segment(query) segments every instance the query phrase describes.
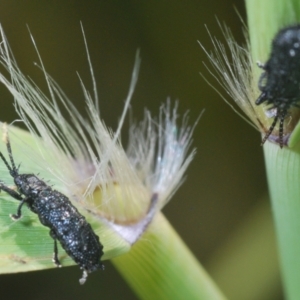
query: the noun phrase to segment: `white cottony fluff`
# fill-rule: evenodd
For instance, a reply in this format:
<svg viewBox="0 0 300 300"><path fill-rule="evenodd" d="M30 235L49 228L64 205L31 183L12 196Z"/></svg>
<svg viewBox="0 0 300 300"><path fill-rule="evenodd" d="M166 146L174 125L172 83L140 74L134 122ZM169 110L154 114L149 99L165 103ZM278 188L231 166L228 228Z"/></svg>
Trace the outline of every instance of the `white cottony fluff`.
<svg viewBox="0 0 300 300"><path fill-rule="evenodd" d="M15 61L1 27L2 41L0 51L0 61L2 65L9 73L8 77L0 73L0 80L13 95L15 108L20 117L37 141L37 151L46 168L57 178L72 201L78 201L78 204L105 219L116 224L132 224L140 221L151 209L151 205L155 205L155 211L163 207L180 184L184 173L192 159L195 151L193 150L188 154L193 128L187 125L188 117L184 115L182 123L178 126L177 104L172 108L170 101L160 107L159 119L152 119L149 111L145 110L145 119L139 125L133 124L130 129L129 143L125 151L120 141L121 130L137 81L140 64L139 52L137 52L130 85L123 112L116 131L107 128L100 117L100 113L96 85L90 58L87 50L94 91L92 96L87 90L79 76L89 118L84 118L53 79L47 73L34 41L31 37L39 58L39 67L44 76L47 83L49 96L45 95L36 85L33 81L22 74ZM60 109L63 105L64 116Z"/></svg>

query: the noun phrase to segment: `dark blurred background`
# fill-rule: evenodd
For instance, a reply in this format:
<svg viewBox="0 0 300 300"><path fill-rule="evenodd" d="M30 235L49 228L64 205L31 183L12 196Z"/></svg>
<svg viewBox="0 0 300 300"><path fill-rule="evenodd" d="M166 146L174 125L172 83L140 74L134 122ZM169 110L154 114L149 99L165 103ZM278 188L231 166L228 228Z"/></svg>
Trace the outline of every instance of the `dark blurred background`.
<svg viewBox="0 0 300 300"><path fill-rule="evenodd" d="M112 1L93 0L77 1L47 1L43 0L29 1L5 0L0 3L0 20L20 68L25 74L30 76L46 92L46 85L40 71L34 66L37 56L29 36L27 25L33 35L47 71L58 83L78 108L83 107L83 96L76 73L78 71L91 92L92 87L80 25L82 20L97 82L102 116L108 126L116 128L128 88L136 50L141 49L142 64L137 88L132 101L133 112L135 120L141 120L145 106L156 116L161 104L169 97L174 101L178 98L180 115L189 110L192 125L204 107L206 111L195 129L193 146L197 148L197 154L187 173L187 179L164 210L167 217L202 264L214 273L213 260L218 251L230 243L230 239L247 220L251 223L251 217L264 200L260 200L267 192L262 150L259 134L229 108L221 98L200 76L200 72L212 80L202 62L209 61L197 42L198 39L208 50L213 49L204 24L206 24L213 36L223 39L216 17L230 27L238 43L243 43L242 25L236 11L246 20L243 0L137 1L116 0ZM1 298L19 299L135 299L134 295L110 263L106 261L106 270L92 275L84 287L78 285L79 272L78 267L74 267L27 273L0 276ZM0 120L9 122L17 117L12 107L12 98L4 88L0 86L1 102ZM280 287L276 276L276 293L267 299L280 299ZM232 275L237 278L244 275Z"/></svg>

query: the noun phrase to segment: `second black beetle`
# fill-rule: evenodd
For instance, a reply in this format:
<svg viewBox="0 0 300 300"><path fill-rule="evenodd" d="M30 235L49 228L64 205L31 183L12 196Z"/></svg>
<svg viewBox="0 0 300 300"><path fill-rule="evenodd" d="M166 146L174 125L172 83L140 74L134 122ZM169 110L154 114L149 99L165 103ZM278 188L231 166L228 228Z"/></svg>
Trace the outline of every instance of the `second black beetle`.
<svg viewBox="0 0 300 300"><path fill-rule="evenodd" d="M261 93L255 103L258 105L265 102L271 105L269 111L272 111L272 117L274 117L274 121L263 139L262 144L266 141L271 134L279 120L279 142L281 149L284 144L283 138L284 124L285 119L288 115L291 107L299 107L300 97L300 24L291 26L287 27L279 31L273 40L270 58L264 65L260 64L259 65L264 71L260 77L258 85Z"/></svg>

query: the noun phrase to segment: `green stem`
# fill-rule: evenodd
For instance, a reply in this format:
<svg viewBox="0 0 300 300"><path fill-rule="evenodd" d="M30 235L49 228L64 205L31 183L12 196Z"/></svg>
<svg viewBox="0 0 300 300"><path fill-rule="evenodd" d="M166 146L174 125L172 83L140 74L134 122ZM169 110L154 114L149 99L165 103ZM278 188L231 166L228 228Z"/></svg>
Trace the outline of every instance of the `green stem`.
<svg viewBox="0 0 300 300"><path fill-rule="evenodd" d="M282 272L285 291L288 299L299 299L300 291L300 183L300 150L295 148L297 142L294 137L290 145L293 149L288 148L280 149L278 145L266 142L264 148L269 187L271 196L280 254ZM272 39L279 29L292 24L299 23L300 17L300 0L246 0L247 12L252 56L254 62L258 60L264 62L268 59ZM260 72L257 67L255 76L257 77Z"/></svg>
<svg viewBox="0 0 300 300"><path fill-rule="evenodd" d="M280 149L277 144L267 143L264 147L265 153L266 165L270 190L279 246L281 258L281 263L283 279L286 292L288 299L299 299L300 291L300 183L300 152L292 151L286 148Z"/></svg>
<svg viewBox="0 0 300 300"><path fill-rule="evenodd" d="M113 259L113 263L129 284L141 299L191 299L216 300L225 298L193 255L163 215L159 213L153 221L148 230L132 248L129 253Z"/></svg>

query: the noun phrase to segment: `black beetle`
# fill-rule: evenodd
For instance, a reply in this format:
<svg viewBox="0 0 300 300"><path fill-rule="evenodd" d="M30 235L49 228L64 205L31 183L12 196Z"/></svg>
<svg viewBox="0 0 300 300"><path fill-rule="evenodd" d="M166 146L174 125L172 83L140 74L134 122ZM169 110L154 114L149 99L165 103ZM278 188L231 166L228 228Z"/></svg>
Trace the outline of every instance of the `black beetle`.
<svg viewBox="0 0 300 300"><path fill-rule="evenodd" d="M284 120L288 115L291 107L300 107L298 103L300 100L300 25L298 24L281 29L273 39L270 57L265 64L258 64L264 71L260 77L258 85L261 93L255 103L258 105L266 101L271 107L268 111L272 112L272 116L274 120L268 131L262 141L262 145L267 140L279 120L279 143L281 148L284 146L283 137Z"/></svg>
<svg viewBox="0 0 300 300"><path fill-rule="evenodd" d="M13 157L7 132L5 136L5 141L11 165L0 151L0 156L8 169L10 174L13 178L18 192L12 189L0 181L0 191L2 190L21 202L18 207L16 214L11 215L12 219L20 219L22 207L25 203L33 213L37 214L41 223L50 228L50 235L54 240L54 247L53 262L59 267L61 266L58 257L57 240L59 241L66 252L83 270L82 278L78 281L82 284L86 281L88 274L98 269L105 269L100 260L103 254L103 247L91 226L86 220L72 204L68 198L63 194L53 189L43 181L33 174L19 174L19 168L16 167Z"/></svg>

